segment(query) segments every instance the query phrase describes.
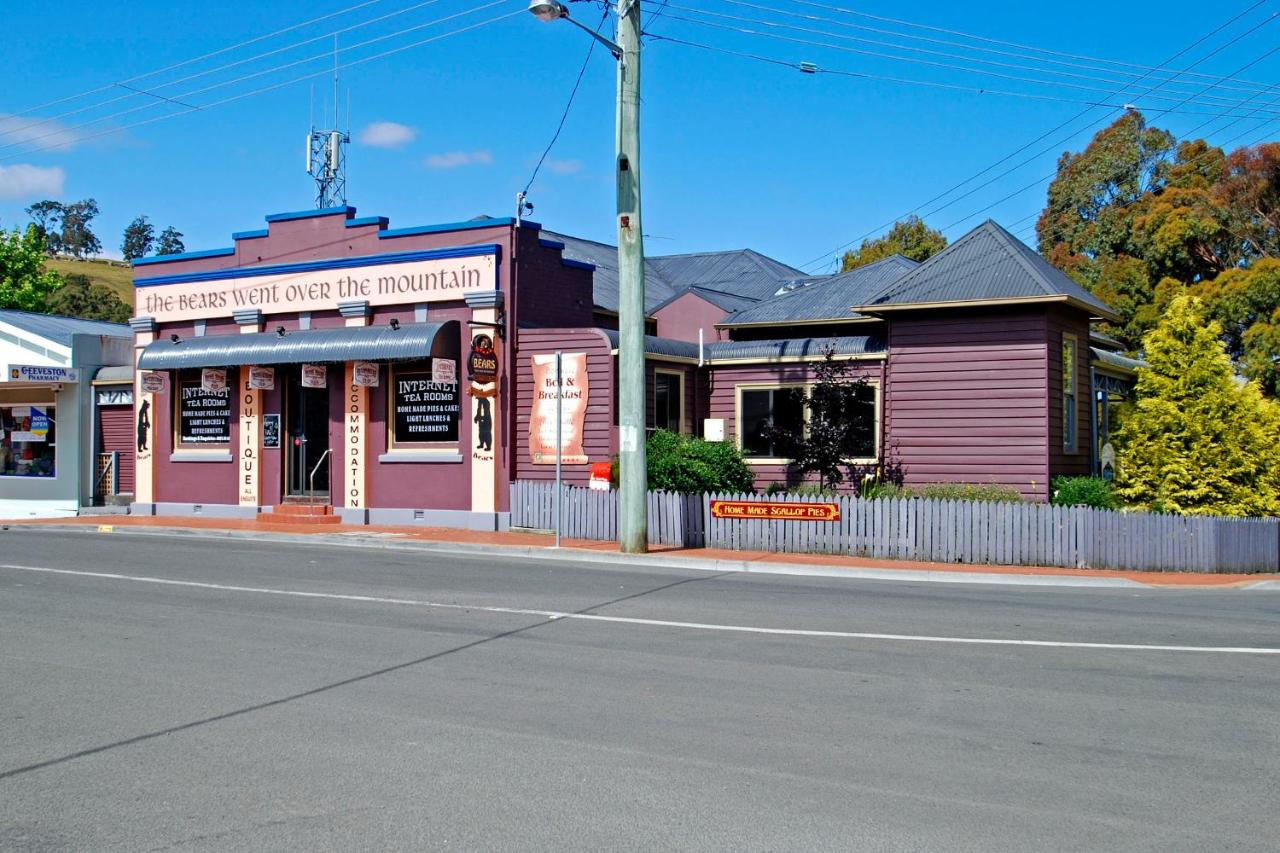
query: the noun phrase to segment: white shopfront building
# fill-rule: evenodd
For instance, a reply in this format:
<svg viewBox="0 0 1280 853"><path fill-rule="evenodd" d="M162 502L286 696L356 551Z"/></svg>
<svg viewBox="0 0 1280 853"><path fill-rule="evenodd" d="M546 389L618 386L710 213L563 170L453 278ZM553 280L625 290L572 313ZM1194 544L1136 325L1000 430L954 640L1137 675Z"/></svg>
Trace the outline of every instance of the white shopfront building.
<svg viewBox="0 0 1280 853"><path fill-rule="evenodd" d="M129 326L5 310L0 312L0 431L0 518L13 519L75 515L82 506L92 505L97 471L94 379L102 367L128 365L132 357L132 335Z"/></svg>

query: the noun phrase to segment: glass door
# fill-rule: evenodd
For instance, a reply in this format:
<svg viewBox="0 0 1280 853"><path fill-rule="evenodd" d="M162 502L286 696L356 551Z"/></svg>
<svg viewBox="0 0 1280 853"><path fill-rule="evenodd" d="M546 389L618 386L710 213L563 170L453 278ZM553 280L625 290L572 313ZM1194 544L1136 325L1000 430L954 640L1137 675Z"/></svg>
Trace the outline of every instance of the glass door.
<svg viewBox="0 0 1280 853"><path fill-rule="evenodd" d="M327 388L303 388L300 367L287 371L286 432L288 437L285 497L328 497L330 483L329 468L330 456L323 456L329 448L329 392Z"/></svg>

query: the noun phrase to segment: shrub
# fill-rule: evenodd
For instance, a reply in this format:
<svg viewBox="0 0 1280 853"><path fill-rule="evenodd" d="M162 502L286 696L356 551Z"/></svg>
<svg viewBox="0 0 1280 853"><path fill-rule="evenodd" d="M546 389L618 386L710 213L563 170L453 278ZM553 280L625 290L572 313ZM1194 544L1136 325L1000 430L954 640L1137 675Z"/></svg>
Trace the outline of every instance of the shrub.
<svg viewBox="0 0 1280 853"><path fill-rule="evenodd" d="M991 502L1005 502L1014 503L1023 501L1021 494L1012 487L994 484L954 483L943 482L911 487L906 490L910 495L918 497L949 500Z"/></svg>
<svg viewBox="0 0 1280 853"><path fill-rule="evenodd" d="M807 483L794 486L789 486L782 483L775 482L769 484L765 491L766 497L780 494L799 497L828 498L837 496L838 492L833 489L826 488L816 483Z"/></svg>
<svg viewBox="0 0 1280 853"><path fill-rule="evenodd" d="M888 482L877 482L868 485L863 491L861 497L872 500L914 497L909 490L899 484Z"/></svg>
<svg viewBox="0 0 1280 853"><path fill-rule="evenodd" d="M727 442L713 442L682 436L659 429L648 438L646 445L648 485L649 489L688 493L715 492L754 492L754 475L735 446Z"/></svg>
<svg viewBox="0 0 1280 853"><path fill-rule="evenodd" d="M1114 510L1119 509L1119 502L1109 481L1098 477L1082 476L1060 476L1052 481L1053 494L1052 503L1056 505L1071 506L1085 506L1097 509Z"/></svg>

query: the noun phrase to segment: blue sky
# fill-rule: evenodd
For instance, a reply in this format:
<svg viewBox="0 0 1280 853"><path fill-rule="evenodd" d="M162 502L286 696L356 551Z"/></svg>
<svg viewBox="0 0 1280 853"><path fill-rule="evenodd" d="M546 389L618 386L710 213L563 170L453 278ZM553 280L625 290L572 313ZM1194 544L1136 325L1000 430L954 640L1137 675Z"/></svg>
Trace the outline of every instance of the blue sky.
<svg viewBox="0 0 1280 853"><path fill-rule="evenodd" d="M1145 97L1109 95L1143 71L968 39L943 29L1085 57L1156 66L1253 4L1254 0L1227 4L1076 2L1068 13L1027 2L891 3L884 0L670 0L650 27L655 34L781 61L963 87L968 91L796 70L656 39L646 42L643 73L642 175L649 254L751 247L791 264L819 270L823 253L909 211L1085 109L1082 99L1180 109L1152 121L1182 135L1208 119L1212 141L1239 144L1280 136L1280 87L1259 97L1261 87L1280 81L1280 52L1268 56L1237 76L1252 83L1198 94L1206 85L1277 48L1279 2L1267 2L1172 64L1180 69L1221 48L1193 69L1209 77L1178 79L1157 93L1193 96L1187 105ZM96 198L102 210L96 230L110 253L118 254L120 231L138 213L184 232L189 250L230 245L230 232L261 227L264 214L311 207L313 188L302 164L312 85L306 82L101 136L96 134L185 109L117 87L27 114L32 107L143 74L329 13L329 19L131 84L198 106L327 68L331 40L325 34L418 4L415 0L323 0L265 3L138 0L127 11L105 3L20 4L6 13L6 67L0 116L0 226L26 221L21 209L39 198ZM411 11L340 35L340 46L392 34L391 38L341 54L344 63L513 12L501 21L343 70L341 87L352 94L348 200L364 214L390 216L394 227L466 219L478 214L508 215L554 129L587 50L587 35L564 23L543 24L523 12L528 0L438 0ZM552 229L612 242L614 65L600 49L594 54L560 139L531 190L535 219ZM1043 206L1044 186L1000 200L1050 172L1061 149L1080 147L1116 110L1099 107L982 179L1049 148L1024 167L925 219L954 238L990 215L1030 240L1031 216ZM984 69L983 74L854 53L850 49ZM171 86L163 84L278 48L281 52ZM201 93L197 89L291 62L299 65ZM570 3L574 16L593 25L601 19L598 5ZM937 27L928 31L858 16L849 10ZM975 93L978 88L1032 93L1041 100ZM331 100L329 79L316 79L316 105ZM915 52L884 48L850 38L915 46ZM1264 109L1216 134L1224 124L1262 104ZM1051 81L1039 83L996 78L992 72ZM785 39L840 45L843 51ZM757 36L706 25L766 32Z"/></svg>

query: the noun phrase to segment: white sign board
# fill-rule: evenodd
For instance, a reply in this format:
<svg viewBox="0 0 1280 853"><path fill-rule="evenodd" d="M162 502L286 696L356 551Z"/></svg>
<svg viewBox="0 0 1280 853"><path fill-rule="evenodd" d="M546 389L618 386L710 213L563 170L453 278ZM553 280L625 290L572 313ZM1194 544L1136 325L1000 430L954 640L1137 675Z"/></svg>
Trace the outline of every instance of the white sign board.
<svg viewBox="0 0 1280 853"><path fill-rule="evenodd" d="M364 361L354 362L352 380L352 385L359 387L377 387L379 382L379 377L380 369L377 363Z"/></svg>
<svg viewBox="0 0 1280 853"><path fill-rule="evenodd" d="M40 366L32 365L10 364L6 374L8 381L17 382L44 383L79 383L79 369L75 368Z"/></svg>
<svg viewBox="0 0 1280 853"><path fill-rule="evenodd" d="M249 379L248 386L250 390L274 390L274 368L269 367L251 366L249 369Z"/></svg>
<svg viewBox="0 0 1280 853"><path fill-rule="evenodd" d="M201 376L201 387L203 391L214 394L223 392L227 387L226 370L218 368L203 368Z"/></svg>
<svg viewBox="0 0 1280 853"><path fill-rule="evenodd" d="M302 386L308 388L317 388L322 389L327 387L327 369L325 365L307 364L303 364L301 370Z"/></svg>

